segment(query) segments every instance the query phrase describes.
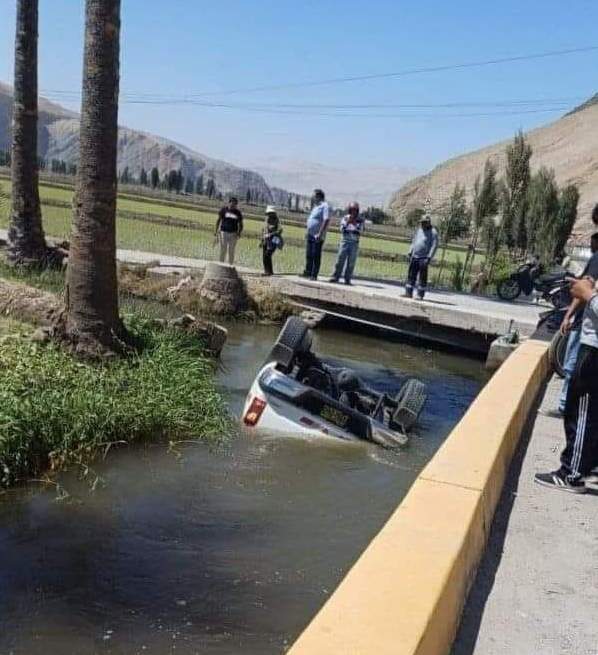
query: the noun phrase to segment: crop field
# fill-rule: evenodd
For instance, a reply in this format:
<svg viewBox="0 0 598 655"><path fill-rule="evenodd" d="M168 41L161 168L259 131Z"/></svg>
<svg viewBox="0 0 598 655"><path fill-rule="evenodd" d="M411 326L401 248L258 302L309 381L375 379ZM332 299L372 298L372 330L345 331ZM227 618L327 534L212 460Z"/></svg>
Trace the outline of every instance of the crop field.
<svg viewBox="0 0 598 655"><path fill-rule="evenodd" d="M127 197L118 197L117 242L119 247L158 253L205 259L214 259L219 255L214 243L213 232L216 220L216 212L169 204L163 200L152 202L146 196L137 200L126 193ZM407 264L404 258L408 249L408 243L394 239L369 238L364 236L361 242L362 255L358 258L356 275L384 278L405 279ZM47 234L53 237L68 239L72 214L70 207L72 200L72 190L58 186L41 183L40 190L44 227ZM275 256L275 271L281 273L297 273L302 271L304 266L303 229L295 225L283 225L287 243L282 251L278 251ZM261 251L259 238L262 230L262 221L256 218L246 218L243 236L237 247L237 264L261 270ZM6 227L8 223L10 180L0 179L0 227ZM321 275L326 276L331 274L335 259L335 252L328 252L323 253ZM331 231L326 239L326 247L335 251L341 235ZM446 262L451 263L464 258L464 251L447 249ZM167 224L168 219L184 220L197 225L197 229L190 229L184 226ZM441 283L448 285L452 268L448 265L443 272ZM436 282L437 270L431 269L431 280ZM392 256L397 256L397 261L389 261Z"/></svg>

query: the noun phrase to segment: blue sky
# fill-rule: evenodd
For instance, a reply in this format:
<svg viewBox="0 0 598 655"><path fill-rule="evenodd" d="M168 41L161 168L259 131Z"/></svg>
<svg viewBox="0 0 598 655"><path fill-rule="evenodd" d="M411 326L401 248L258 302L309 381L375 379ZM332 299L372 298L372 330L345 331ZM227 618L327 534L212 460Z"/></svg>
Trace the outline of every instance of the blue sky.
<svg viewBox="0 0 598 655"><path fill-rule="evenodd" d="M359 0L232 0L212 2L185 0L123 0L121 93L147 93L179 96L283 83L377 73L597 45L598 4L594 1L512 0L490 3L468 0L445 1ZM425 169L448 157L512 135L519 127L526 129L555 119L560 112L491 116L438 116L443 110L419 110L415 116L371 117L308 116L304 114L272 114L245 110L178 105L121 104L120 123L172 138L204 153L243 164L274 155L339 165L405 165ZM598 91L598 55L598 51L512 64L345 84L207 97L209 102L301 104L426 104L567 98L574 104ZM40 89L72 92L80 89L84 0L40 0ZM0 80L12 82L14 23L14 0L0 0ZM469 108L448 113L475 113L481 110ZM77 108L77 101L62 103Z"/></svg>

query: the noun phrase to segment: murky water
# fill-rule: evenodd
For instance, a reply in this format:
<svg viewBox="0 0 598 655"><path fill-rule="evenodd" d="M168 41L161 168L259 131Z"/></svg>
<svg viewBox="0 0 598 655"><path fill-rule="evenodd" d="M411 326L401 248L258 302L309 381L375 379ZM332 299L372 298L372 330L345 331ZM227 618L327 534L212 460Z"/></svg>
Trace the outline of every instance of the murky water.
<svg viewBox="0 0 598 655"><path fill-rule="evenodd" d="M281 653L300 632L401 499L420 470L467 407L485 380L479 362L345 333L317 331L314 348L335 358L349 359L372 386L392 390L401 383L396 370L425 379L430 393L419 431L406 451L390 453L373 446L281 437L256 438L241 434L225 449L215 451L193 444L171 453L162 445L117 453L95 469L105 482L92 493L72 475L61 476L60 483L72 496L57 502L55 490L31 487L0 495L0 655L51 655L200 653L258 655ZM233 412L238 412L255 373L277 333L277 327L232 326L220 376Z"/></svg>

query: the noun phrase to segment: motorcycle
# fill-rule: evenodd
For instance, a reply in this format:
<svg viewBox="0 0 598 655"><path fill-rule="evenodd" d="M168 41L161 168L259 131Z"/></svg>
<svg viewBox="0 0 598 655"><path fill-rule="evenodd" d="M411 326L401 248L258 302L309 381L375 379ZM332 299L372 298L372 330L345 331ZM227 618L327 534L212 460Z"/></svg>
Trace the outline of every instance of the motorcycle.
<svg viewBox="0 0 598 655"><path fill-rule="evenodd" d="M502 300L513 301L523 293L528 296L533 292L556 308L562 308L567 307L571 300L568 289L568 285L563 284L568 273L563 270L548 273L544 273L542 265L536 261L531 261L519 266L517 270L508 277L497 284L497 294Z"/></svg>

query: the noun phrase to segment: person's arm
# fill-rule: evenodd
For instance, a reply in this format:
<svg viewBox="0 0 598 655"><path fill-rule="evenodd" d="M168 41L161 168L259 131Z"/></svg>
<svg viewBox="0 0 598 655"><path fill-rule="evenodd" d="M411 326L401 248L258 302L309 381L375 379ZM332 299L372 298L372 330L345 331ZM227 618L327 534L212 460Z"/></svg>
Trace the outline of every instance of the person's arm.
<svg viewBox="0 0 598 655"><path fill-rule="evenodd" d="M571 321L574 315L583 303L580 299L574 298L568 307L565 315L559 329L563 336L569 333L571 326Z"/></svg>
<svg viewBox="0 0 598 655"><path fill-rule="evenodd" d="M243 216L241 211L239 211L238 222L238 227L237 225L238 231L238 236L241 236L243 229Z"/></svg>
<svg viewBox="0 0 598 655"><path fill-rule="evenodd" d="M411 258L413 251L416 239L417 239L417 235L418 231L417 229L412 239L411 244L407 253L407 257L410 258Z"/></svg>
<svg viewBox="0 0 598 655"><path fill-rule="evenodd" d="M433 227L432 234L432 243L429 251L427 257L428 261L432 260L435 254L438 247L438 231L434 228Z"/></svg>
<svg viewBox="0 0 598 655"><path fill-rule="evenodd" d="M574 299L579 299L582 303L587 303L595 297L596 293L594 289L594 280L589 277L580 279L574 278L568 278L568 280L571 284L570 291ZM595 310L594 306L593 310Z"/></svg>
<svg viewBox="0 0 598 655"><path fill-rule="evenodd" d="M215 231L215 236L218 234L221 222L222 222L223 216L223 209L221 209L218 214L218 217L216 222Z"/></svg>
<svg viewBox="0 0 598 655"><path fill-rule="evenodd" d="M325 234L330 220L329 215L329 208L327 204L323 207L322 216L322 221L320 229L316 237L317 240L320 240Z"/></svg>

